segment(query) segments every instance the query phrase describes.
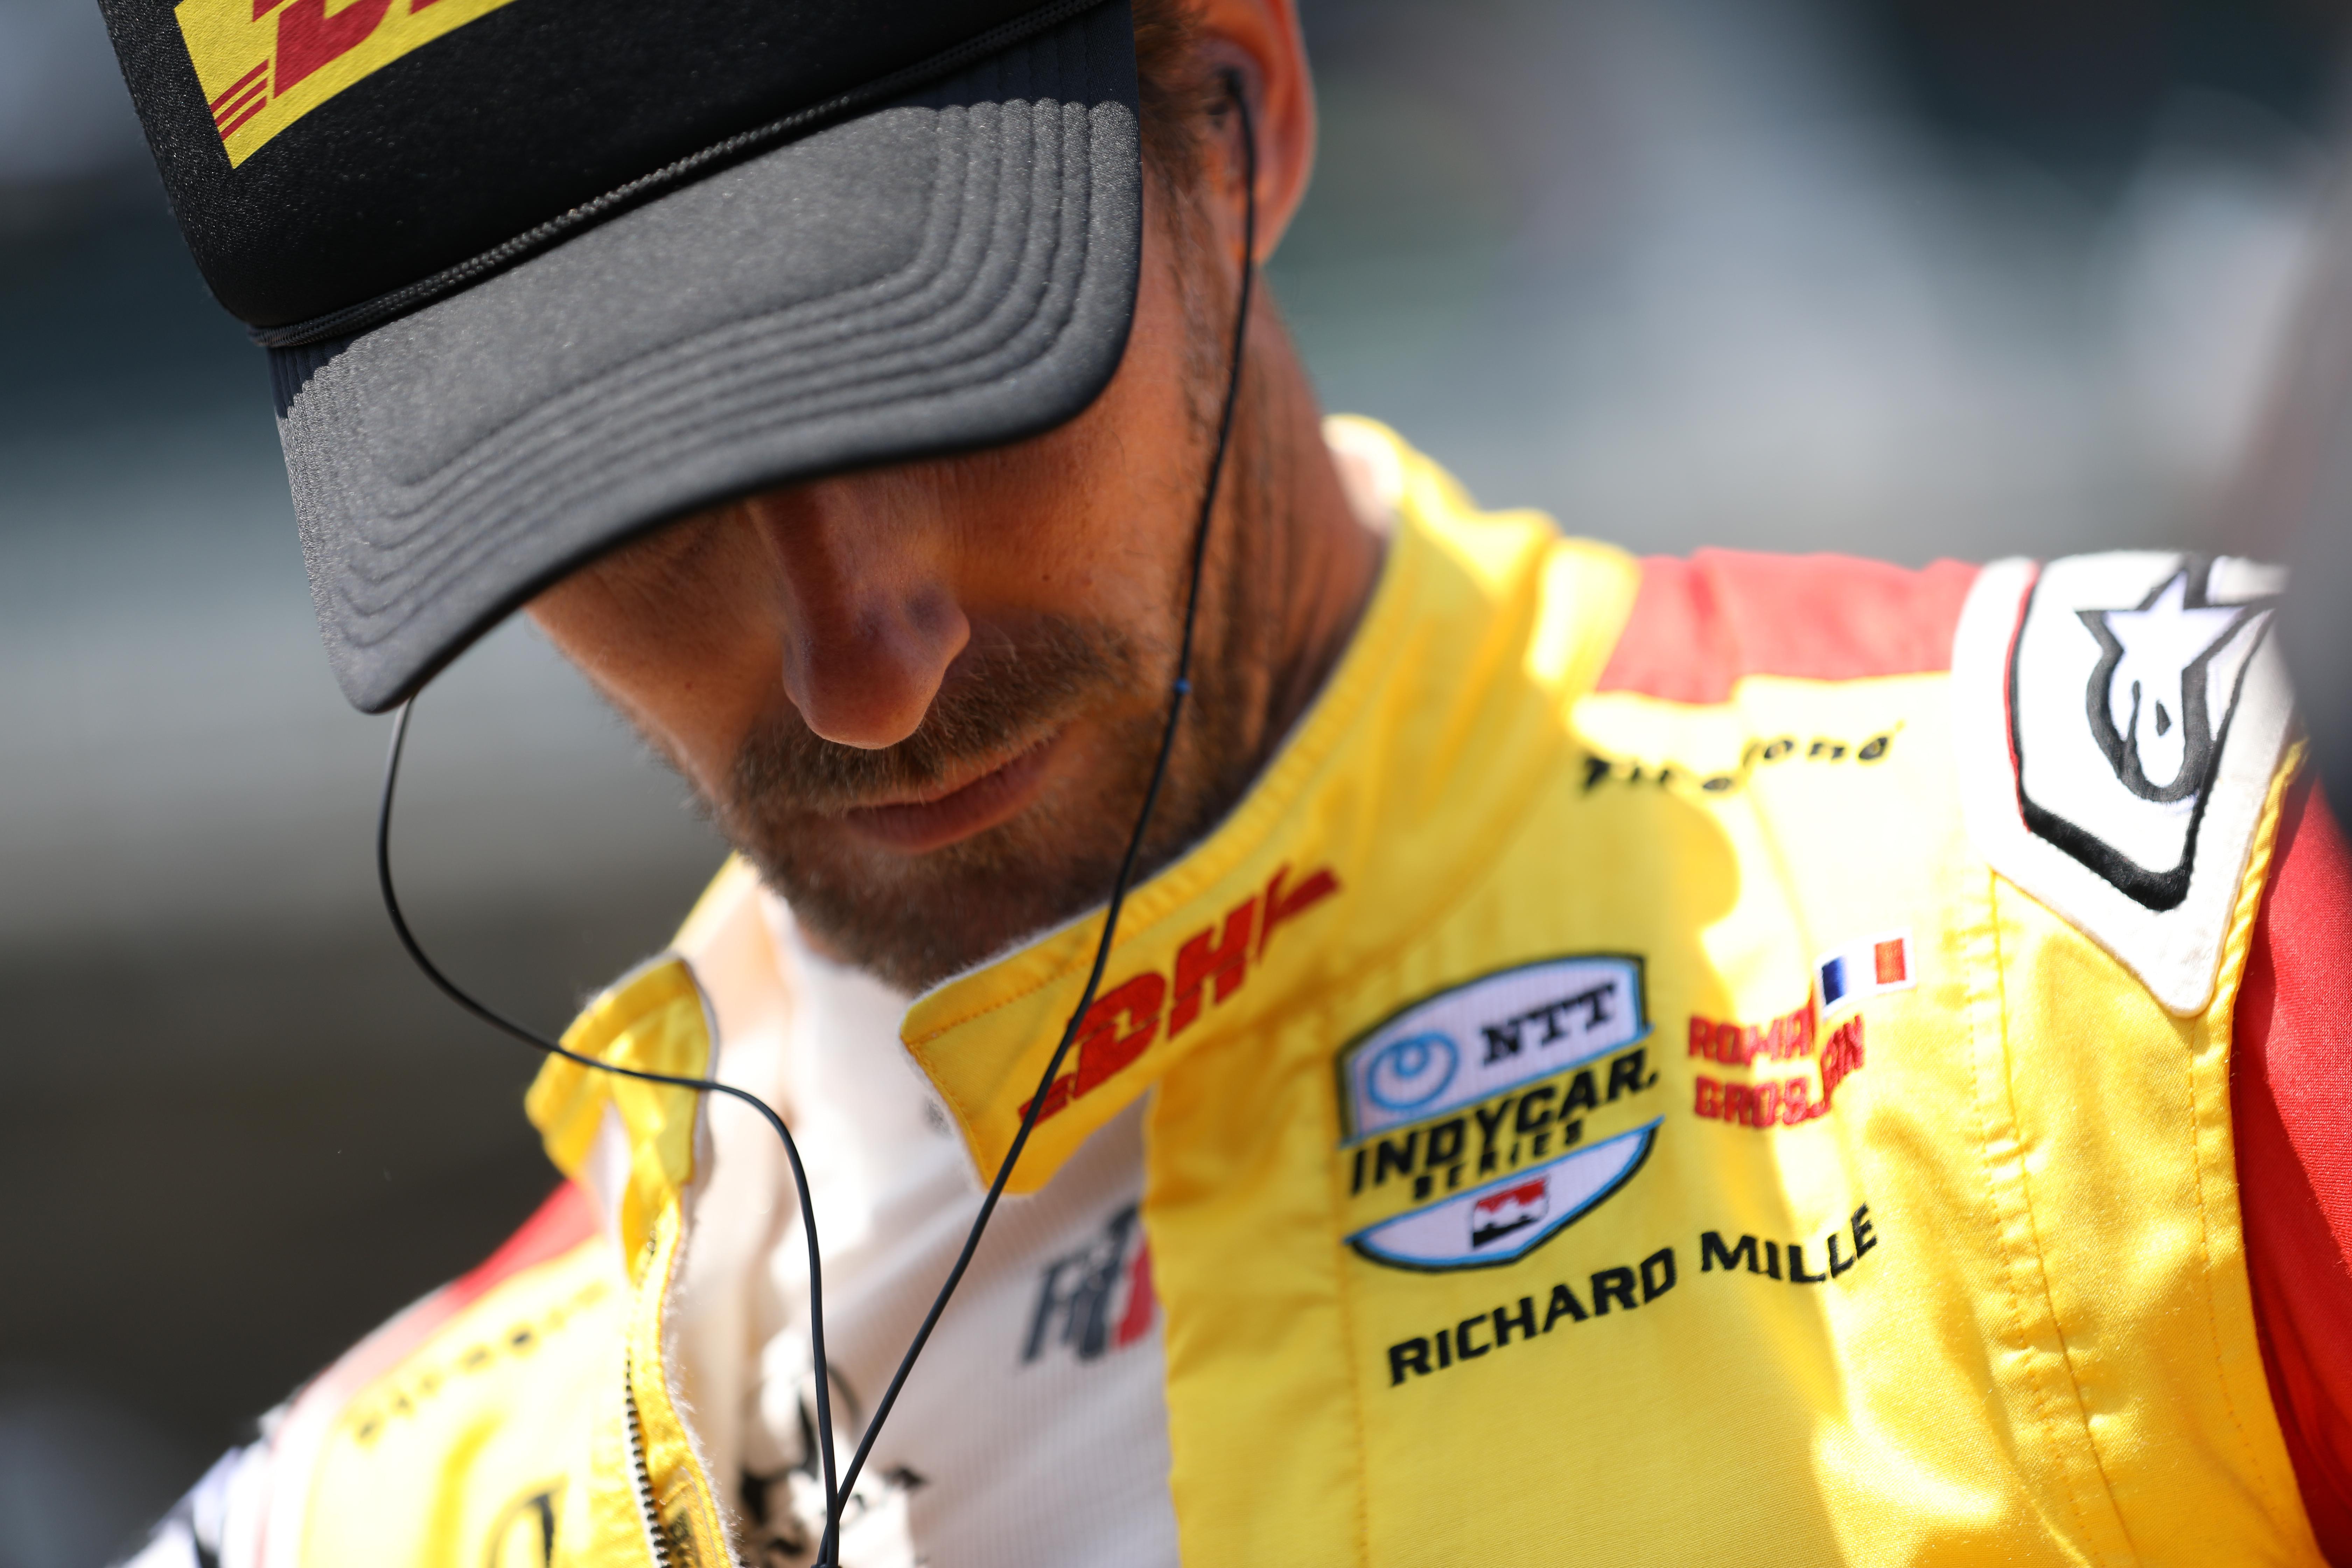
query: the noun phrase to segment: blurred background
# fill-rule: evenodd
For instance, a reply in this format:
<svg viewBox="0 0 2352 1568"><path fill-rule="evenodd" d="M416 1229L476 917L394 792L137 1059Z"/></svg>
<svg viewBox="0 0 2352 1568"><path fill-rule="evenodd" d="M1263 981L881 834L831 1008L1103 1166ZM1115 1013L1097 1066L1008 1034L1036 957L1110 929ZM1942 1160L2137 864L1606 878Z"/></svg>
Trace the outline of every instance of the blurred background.
<svg viewBox="0 0 2352 1568"><path fill-rule="evenodd" d="M1272 278L1331 406L1384 417L1455 469L1487 503L1542 506L1575 531L1658 552L1716 544L1864 552L1907 562L2215 538L2321 251L2347 7L2288 0L1305 0L1325 120L1318 179ZM374 903L369 833L386 725L346 710L318 651L257 353L205 296L165 213L92 0L0 0L0 1568L97 1568L263 1411L360 1332L484 1254L552 1184L517 1106L533 1061L457 1016L406 968ZM721 853L672 782L526 629L511 626L460 663L419 708L399 837L405 888L426 941L488 996L552 1028L583 994L663 940Z"/></svg>

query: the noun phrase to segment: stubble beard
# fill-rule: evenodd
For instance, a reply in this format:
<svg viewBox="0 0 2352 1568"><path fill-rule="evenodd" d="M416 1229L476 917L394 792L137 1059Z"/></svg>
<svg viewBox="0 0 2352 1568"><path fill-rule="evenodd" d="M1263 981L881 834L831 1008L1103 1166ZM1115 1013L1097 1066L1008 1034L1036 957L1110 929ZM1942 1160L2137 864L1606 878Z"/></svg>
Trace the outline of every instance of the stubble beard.
<svg viewBox="0 0 2352 1568"><path fill-rule="evenodd" d="M1167 692L1174 678L1192 548L1192 527L1167 530L1169 595L1155 628L1136 636L1102 622L1055 616L967 654L911 737L873 752L824 742L790 712L751 732L738 752L726 801L712 803L718 824L824 948L902 991L918 992L1105 901L1131 838L1165 731L1168 703L1138 704L1137 691ZM1205 836L1241 797L1265 761L1275 585L1262 550L1275 504L1254 388L1244 387L1223 480L1224 494L1205 567L1188 699L1136 869L1139 881ZM910 856L857 842L842 817L852 807L970 777L976 763L999 764L1080 719L1088 719L1096 766L1065 790L1048 793L1011 820L940 848ZM1183 290L1188 330L1187 400L1201 484L1204 485L1230 350L1213 321L1216 287L1186 258Z"/></svg>

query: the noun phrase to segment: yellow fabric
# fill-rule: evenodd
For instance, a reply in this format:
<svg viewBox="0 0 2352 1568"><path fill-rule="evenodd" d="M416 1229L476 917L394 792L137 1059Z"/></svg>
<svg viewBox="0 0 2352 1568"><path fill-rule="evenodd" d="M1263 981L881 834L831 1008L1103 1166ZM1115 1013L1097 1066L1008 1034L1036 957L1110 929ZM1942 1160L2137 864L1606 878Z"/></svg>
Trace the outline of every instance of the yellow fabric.
<svg viewBox="0 0 2352 1568"><path fill-rule="evenodd" d="M1829 681L1749 678L1717 705L1592 690L1633 602L1635 563L1525 514L1481 515L1437 468L1397 445L1405 493L1383 580L1331 685L1244 803L1207 840L1134 894L1105 979L1014 1184L1034 1190L1097 1128L1149 1090L1145 1217L1165 1320L1173 1490L1185 1560L1211 1564L2317 1563L2268 1398L2243 1268L2227 1093L2229 1028L2278 800L2255 843L2211 1008L2174 1018L2097 945L1989 872L1961 827L1943 675ZM682 1093L620 1083L551 1062L530 1101L559 1165L582 1173L613 1116L630 1140L624 1191L610 1195L635 1300L597 1321L607 1355L627 1358L655 1510L677 1556L722 1562L717 1511L671 1392L660 1327L692 1186L696 1110ZM1098 926L1080 921L919 1000L903 1037L992 1171L1079 992ZM604 1399L573 1447L556 1553L566 1563L643 1563L623 1400ZM664 965L593 1005L570 1037L590 1054L685 1072L709 1058L703 1007L681 965ZM464 1561L523 1472L483 1460L447 1423L439 1492L401 1469L385 1497L445 1496L463 1552L399 1562ZM1612 984L1448 1036L1412 1020L1571 973ZM1442 1058L1465 1072L1521 1076L1471 1100L1412 1099ZM1821 956L1850 951L1880 988L1832 1006L1813 983ZM1461 1192L1468 1241L1425 1250ZM1590 1037L1600 1053L1537 1072L1546 1048Z"/></svg>
<svg viewBox="0 0 2352 1568"><path fill-rule="evenodd" d="M697 1091L615 1076L551 1056L525 1099L526 1113L540 1131L550 1158L568 1178L587 1177L590 1155L609 1112L616 1114L625 1133L629 1174L617 1205L618 1237L633 1280L641 1277L650 1261L655 1224L691 1179L699 1106ZM647 966L595 999L566 1032L562 1042L570 1051L619 1067L677 1077L699 1077L712 1058L702 995L684 962L671 958Z"/></svg>
<svg viewBox="0 0 2352 1568"><path fill-rule="evenodd" d="M718 1505L696 1457L665 1360L665 1321L701 1137L699 1097L693 1090L626 1079L551 1057L528 1094L525 1106L564 1175L595 1189L599 1138L611 1137L625 1156L616 1190L599 1193L619 1255L601 1237L516 1275L421 1334L387 1327L400 1349L394 1363L346 1393L315 1453L288 1455L289 1471L309 1473L300 1563L328 1564L546 1564L698 1568L729 1562ZM594 1000L563 1037L567 1049L614 1064L689 1078L706 1073L713 1058L704 999L687 963L674 957L648 964ZM327 1379L368 1364L366 1345ZM415 1310L440 1316L431 1298Z"/></svg>
<svg viewBox="0 0 2352 1568"><path fill-rule="evenodd" d="M715 1568L730 1562L713 1489L697 1456L672 1387L666 1358L666 1314L681 1238L682 1210L675 1204L662 1213L653 1240L654 1266L639 1285L629 1324L627 1353L632 1409L644 1458L645 1483L671 1563L677 1568ZM617 1500L617 1488L604 1487Z"/></svg>
<svg viewBox="0 0 2352 1568"><path fill-rule="evenodd" d="M1279 866L1330 868L1341 891L1274 934L1238 991L1044 1121L1022 1177L1040 1184L1076 1140L1152 1084L1146 1216L1167 1323L1173 1481L1186 1559L1209 1563L2315 1562L2263 1382L2244 1281L2225 1093L2229 1015L2259 879L2252 877L2214 1009L2177 1021L2095 944L1990 875L1963 837L1942 675L1841 681L1749 679L1716 706L1590 690L1634 589L1633 563L1523 517L1478 516L1426 462L1404 453L1405 522L1364 629L1316 711L1240 813L1135 901L1105 986L1156 973L1173 1009L1177 947L1222 925ZM1432 1273L1382 1266L1342 1242L1414 1201L1403 1183L1360 1192L1334 1090L1334 1055L1406 1005L1480 976L1571 953L1638 956L1651 1027L1633 1087L1583 1116L1585 1146L1658 1122L1652 1152L1620 1190L1514 1265ZM1076 991L1093 932L1063 932L923 999L905 1034L990 1165ZM1771 1027L1807 1010L1818 955L1906 930L1916 983L1819 1018L1803 1053L1728 1068L1687 1049L1692 1018ZM1832 1037L1854 1018L1828 1113L1766 1129L1700 1115L1701 1083L1801 1082L1791 1103L1819 1107ZM1467 1326L1475 1358L1398 1379L1391 1349ZM1706 1254L1708 1233L1727 1251L1752 1236L1770 1274ZM1524 1331L1550 1315L1557 1286L1588 1316Z"/></svg>
<svg viewBox="0 0 2352 1568"><path fill-rule="evenodd" d="M424 1564L489 1563L495 1568L539 1568L546 1561L549 1530L582 1539L556 1522L572 1515L588 1456L583 1429L617 1384L615 1346L625 1297L604 1247L593 1241L501 1283L473 1302L344 1402L310 1463L299 1562L348 1568L413 1568Z"/></svg>
<svg viewBox="0 0 2352 1568"><path fill-rule="evenodd" d="M1204 998L1201 1018L1171 1040L1163 1028L1130 1066L1038 1123L1009 1190L1034 1192L1086 1138L1205 1040L1229 1038L1289 1009L1336 954L1326 943L1342 904L1349 959L1408 941L1424 913L1495 852L1559 739L1556 726L1521 706L1464 701L1439 683L1463 664L1498 676L1592 680L1630 605L1634 575L1622 554L1593 544L1563 547L1539 514L1492 515L1484 529L1443 539L1410 530L1397 547L1411 562L1384 574L1347 657L1314 711L1220 831L1129 897L1103 988L1107 996L1131 975L1157 973L1176 992L1180 948L1207 933L1213 948L1240 910L1254 962L1228 999ZM965 1131L981 1171L993 1174L1082 989L1101 931L1099 914L1059 931L915 1002L901 1034ZM1468 498L1435 466L1415 458L1406 468L1412 515L1465 514ZM1265 906L1297 898L1327 868L1341 889L1266 930ZM1382 821L1436 815L1462 829L1444 841L1382 833ZM1546 611L1591 626L1594 635L1570 645L1538 637ZM1368 770L1371 753L1453 759L1454 769ZM1402 897L1384 899L1361 885L1371 875ZM1419 560L1433 551L1446 569L1423 571ZM1257 968L1270 953L1284 959L1273 971ZM1076 1078L1082 1048L1063 1072Z"/></svg>
<svg viewBox="0 0 2352 1568"><path fill-rule="evenodd" d="M526 1108L559 1169L593 1185L592 1151L615 1115L628 1152L626 1179L618 1194L602 1194L614 1214L623 1259L635 1289L626 1323L626 1390L617 1411L604 1410L598 1444L607 1457L583 1480L594 1555L573 1556L568 1542L559 1543L558 1561L602 1564L617 1550L632 1564L645 1552L644 1513L649 1506L670 1563L688 1568L728 1562L719 1510L677 1406L666 1362L665 1318L678 1254L701 1123L701 1096L691 1089L637 1081L551 1056L527 1095ZM715 1058L704 996L685 961L673 957L647 964L592 1003L562 1038L567 1050L614 1065L690 1079L707 1075Z"/></svg>

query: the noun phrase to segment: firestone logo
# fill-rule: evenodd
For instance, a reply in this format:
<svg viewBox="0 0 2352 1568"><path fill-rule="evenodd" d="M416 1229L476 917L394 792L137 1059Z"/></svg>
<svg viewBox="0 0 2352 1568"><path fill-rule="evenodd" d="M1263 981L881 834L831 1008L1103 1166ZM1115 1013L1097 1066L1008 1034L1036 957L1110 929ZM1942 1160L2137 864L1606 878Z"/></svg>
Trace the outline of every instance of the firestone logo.
<svg viewBox="0 0 2352 1568"><path fill-rule="evenodd" d="M269 140L336 94L405 54L509 2L506 0L351 0L335 6L332 0L183 0L174 12L208 109L233 167L240 165Z"/></svg>

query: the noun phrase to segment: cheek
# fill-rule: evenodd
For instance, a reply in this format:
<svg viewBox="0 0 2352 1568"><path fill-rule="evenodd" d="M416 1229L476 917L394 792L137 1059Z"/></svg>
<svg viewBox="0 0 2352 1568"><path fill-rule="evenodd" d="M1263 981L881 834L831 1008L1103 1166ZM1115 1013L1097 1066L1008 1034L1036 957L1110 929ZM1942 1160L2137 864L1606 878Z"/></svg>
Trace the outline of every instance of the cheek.
<svg viewBox="0 0 2352 1568"><path fill-rule="evenodd" d="M1056 441L1057 452L1037 454L1004 478L998 503L974 510L965 560L965 607L981 621L1043 616L1112 625L1132 632L1161 617L1168 590L1171 512L1162 486L1123 457L1135 444L1100 440L1089 433L1078 439Z"/></svg>
<svg viewBox="0 0 2352 1568"><path fill-rule="evenodd" d="M1200 452L1182 380L1189 371L1172 288L1148 265L1127 353L1109 386L1082 416L1056 431L984 458L985 492L970 510L961 546L968 563L996 562L1004 594L1054 612L1138 628L1163 620L1195 518L1205 454Z"/></svg>
<svg viewBox="0 0 2352 1568"><path fill-rule="evenodd" d="M743 737L780 693L781 644L744 573L693 571L658 575L630 572L625 559L589 568L543 595L529 607L533 619L549 639L646 738L706 795L723 785Z"/></svg>

